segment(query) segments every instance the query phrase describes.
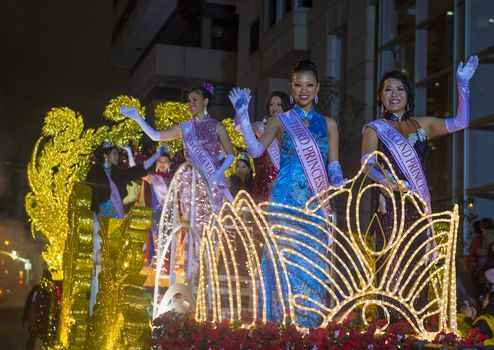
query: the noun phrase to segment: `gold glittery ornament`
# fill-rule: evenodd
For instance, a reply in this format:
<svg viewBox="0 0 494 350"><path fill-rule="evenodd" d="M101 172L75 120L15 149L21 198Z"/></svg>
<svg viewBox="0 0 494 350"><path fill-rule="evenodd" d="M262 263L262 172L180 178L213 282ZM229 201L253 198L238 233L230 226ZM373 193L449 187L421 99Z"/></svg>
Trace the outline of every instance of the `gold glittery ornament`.
<svg viewBox="0 0 494 350"><path fill-rule="evenodd" d="M145 108L141 106L140 101L136 98L130 96L122 95L110 100L104 111L103 116L108 120L115 122L119 122L129 119L120 113L120 107L122 106L135 107L139 112L142 118L145 119Z"/></svg>
<svg viewBox="0 0 494 350"><path fill-rule="evenodd" d="M91 190L88 185L81 183L76 183L71 194L68 211L70 230L66 244L63 263L64 275L62 296L58 335L58 341L60 346L65 349L69 348L82 348L86 339L89 314L89 301L87 297L90 290L91 278L93 263L93 246L92 242L93 232L93 214L90 208L91 200Z"/></svg>
<svg viewBox="0 0 494 350"><path fill-rule="evenodd" d="M82 117L67 107L51 109L45 117L45 123L42 129L42 135L35 144L32 157L27 167L27 173L28 181L31 191L26 195L25 202L26 209L31 225L32 232L40 232L45 238L47 243L42 256L52 274L54 280L61 280L63 277L62 262L65 243L69 230L68 218L67 214L69 197L74 183L84 178L88 169L88 158L95 146L95 142L101 137L100 133L91 129L83 131L84 127Z"/></svg>
<svg viewBox="0 0 494 350"><path fill-rule="evenodd" d="M233 145L238 149L242 150L246 150L246 146L242 135L240 131L235 130L234 123L233 119L229 118L222 120L222 123L226 129L229 136L231 140Z"/></svg>
<svg viewBox="0 0 494 350"><path fill-rule="evenodd" d="M189 109L185 103L177 102L162 102L157 104L154 111L155 119L155 125L158 130L165 130L180 123L190 120L192 116ZM183 148L182 141L181 139L163 142L167 148L168 152L172 155Z"/></svg>
<svg viewBox="0 0 494 350"><path fill-rule="evenodd" d="M246 147L242 133L239 131L235 130L234 122L232 118L227 118L222 121L222 123L226 129L229 136L235 148L240 151L246 151ZM225 172L225 176L230 176L235 174L236 161L240 158L241 154L237 152L235 161L232 164L229 169ZM249 161L253 172L253 176L255 176L255 167L253 159L249 156Z"/></svg>
<svg viewBox="0 0 494 350"><path fill-rule="evenodd" d="M122 106L135 107L143 119L145 119L145 108L141 106L140 101L136 98L123 95L110 100L104 111L103 115L105 119L115 122L116 124L112 125L105 139L111 141L117 146L125 144L131 143L136 147L139 143L142 133L141 129L137 123L131 119L126 117L120 113L120 107Z"/></svg>
<svg viewBox="0 0 494 350"><path fill-rule="evenodd" d="M94 313L90 321L88 333L85 344L86 349L147 349L142 339L149 337L149 320L146 309L152 302L145 295L143 285L145 277L139 274L143 263L142 247L147 238L147 230L151 224L151 209L143 207L133 207L124 219L101 218L102 255L103 263L101 272L99 276L99 291Z"/></svg>

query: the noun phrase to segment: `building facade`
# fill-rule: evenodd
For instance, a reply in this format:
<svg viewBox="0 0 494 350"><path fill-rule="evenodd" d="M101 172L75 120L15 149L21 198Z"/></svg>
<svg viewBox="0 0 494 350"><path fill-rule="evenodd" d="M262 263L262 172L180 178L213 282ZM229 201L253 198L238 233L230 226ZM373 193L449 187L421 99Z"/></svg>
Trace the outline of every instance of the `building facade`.
<svg viewBox="0 0 494 350"><path fill-rule="evenodd" d="M274 89L287 92L291 67L299 60L306 58L315 62L319 68L321 84L319 110L340 122L340 159L346 174L354 174L359 167L362 125L380 116L377 106L377 87L380 76L388 70L398 69L406 73L415 84L415 115L452 116L456 110L455 68L458 62L473 54L479 55L480 67L471 84L471 126L469 130L430 141L430 149L427 160L427 174L435 210L450 209L453 203L460 203L462 212L469 218L494 216L494 155L493 151L494 92L494 2L489 0L229 0L136 1L114 0L115 20L113 41L115 66L131 71L130 90L148 105L160 100L184 100L186 88L208 79L217 87L214 112L220 119L234 114L226 97L231 86L249 87L253 91L252 119L262 119L265 113L265 99ZM467 230L469 221L463 220Z"/></svg>

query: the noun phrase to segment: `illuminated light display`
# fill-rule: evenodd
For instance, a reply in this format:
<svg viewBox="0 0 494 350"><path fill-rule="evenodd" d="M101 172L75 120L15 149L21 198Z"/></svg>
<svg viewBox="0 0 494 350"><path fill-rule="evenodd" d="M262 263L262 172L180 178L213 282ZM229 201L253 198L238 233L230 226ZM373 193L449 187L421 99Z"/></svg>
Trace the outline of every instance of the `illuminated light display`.
<svg viewBox="0 0 494 350"><path fill-rule="evenodd" d="M200 269L195 318L200 321L228 319L232 321L239 320L242 310L250 309L256 318L266 322L265 283L261 267L262 252L270 255L275 266L277 291L284 324L289 319L297 325L297 313L301 310L319 315L322 319L320 326L324 327L328 322L344 318L351 312L360 310L363 320L372 308L380 310L389 322L391 314L396 314L410 323L419 336L428 340L439 331L456 331L456 303L455 258L456 237L459 217L457 205L450 211L427 214L425 202L413 192L402 193L395 196L388 186L365 182L366 174L363 166L344 188L331 188L319 195L323 200L319 204L315 198L311 199L303 210L274 203L255 203L246 192L241 192L232 203L226 203L218 214L213 213L204 229L200 249ZM387 239L383 247L378 250L370 243L371 225L382 227L373 212L368 224L363 225L361 211L365 196L376 187L391 197L395 223L390 233L380 232ZM303 301L312 301L310 295L292 294L286 266L302 270L321 285L328 296L327 304L305 307ZM345 218L335 223L315 214L321 206L336 200L345 202ZM301 223L326 232L327 242L313 240L308 244L291 237L291 231L310 239L311 233L297 230ZM324 261L327 268L323 269L289 246L302 245ZM409 225L405 225L405 208L410 205L420 212L420 218ZM439 321L436 329L427 328L427 319L436 315ZM421 305L416 300L427 290L430 297L426 305ZM271 225L269 218L283 218L286 225ZM287 281L288 296L283 295L281 273ZM298 263L297 259L309 264L309 269ZM323 247L324 254L317 250L315 246ZM376 152L386 162L390 162L380 153ZM246 260L240 261L238 256L244 256ZM246 267L241 275L239 269ZM324 279L318 277L322 272Z"/></svg>
<svg viewBox="0 0 494 350"><path fill-rule="evenodd" d="M203 226L208 221L212 211L211 194L207 185L198 171L191 163L186 162L178 168L169 187L161 215L159 233L157 245L155 288L153 307L153 317L157 316L160 301L163 296L159 286L164 284L169 285L176 283L186 283L194 291L196 290L199 271L199 251Z"/></svg>
<svg viewBox="0 0 494 350"><path fill-rule="evenodd" d="M184 282L196 295L196 317L199 321L228 319L234 321L240 319L243 310L252 310L255 320L266 320L266 282L261 269L263 253L273 261L277 297L282 309L282 323L297 322L296 314L302 310L322 316L321 326L345 317L352 311L360 310L366 323L365 315L380 312L388 319L396 313L409 322L420 337L428 340L439 331L456 332L456 288L455 253L458 223L458 207L439 213L428 213L424 202L417 194L410 192L397 194L388 186L366 182L365 166L342 188L331 188L312 199L301 209L268 202L256 204L246 192L240 192L233 203L226 203L218 213L213 214L208 187L200 174L190 163L179 168L170 186L161 220L156 269L156 290L153 311L155 316L159 306L159 285L164 279L169 284ZM142 133L135 122L115 116L119 105L139 102L125 96L110 103L107 118L119 124L85 131L81 115L67 108L54 108L46 116L41 136L36 144L27 171L31 191L26 197L26 207L32 230L41 232L48 242L42 256L56 281L64 279L64 290L71 292L62 294L58 340L60 349L90 341L101 348L111 348L116 344L137 344L136 334L150 326L143 314L147 301L141 299L142 285L138 272L142 265L142 248L150 218L150 211L135 209L124 221L108 223L103 228L108 234L104 243L106 258L118 255L102 274L102 293L98 300L99 305L90 331L103 334L106 338L87 337L86 299L81 297L89 287L88 275L92 264L92 217L89 212L88 191L76 184L86 176L89 165L87 159L97 145L108 138L118 144L139 140ZM305 301L311 301L310 295L292 293L287 268L303 271L322 286L328 297L326 303L310 308L303 305ZM382 231L373 236L376 227L383 227L375 213L369 213L369 195L375 188L392 199L393 227L389 232ZM333 222L317 214L317 210L331 202L342 214ZM325 263L323 270L292 247L297 245L309 250ZM404 209L410 206L420 213L420 218L411 224L406 223ZM438 318L437 329L426 328L427 320L433 316ZM325 233L327 239L321 241L313 238L312 230ZM186 117L185 105L162 107L164 116L168 108L177 108ZM424 306L416 302L427 291L428 301ZM379 235L385 242L378 250L374 241ZM287 296L283 294L282 280L287 280ZM296 235L305 237L305 243L295 239ZM374 153L390 165L383 154ZM308 232L299 227L311 227Z"/></svg>

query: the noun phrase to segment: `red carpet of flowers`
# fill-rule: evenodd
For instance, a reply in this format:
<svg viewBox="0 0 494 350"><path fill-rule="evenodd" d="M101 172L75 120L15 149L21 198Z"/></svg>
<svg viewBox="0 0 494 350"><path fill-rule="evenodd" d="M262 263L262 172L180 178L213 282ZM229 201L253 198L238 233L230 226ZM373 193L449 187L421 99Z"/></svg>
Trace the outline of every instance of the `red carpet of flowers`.
<svg viewBox="0 0 494 350"><path fill-rule="evenodd" d="M298 331L293 324L286 326L277 325L272 323L256 323L254 327L247 329L240 326L249 319L245 319L236 323L227 322L213 323L208 322L202 323L196 322L191 314L182 314L174 312L167 312L154 320L152 337L149 342L153 349L162 349L183 350L187 349L208 350L234 350L247 349L282 350L323 349L364 350L411 349L411 343L415 340L412 328L405 322L395 324L387 328L386 333L379 333L375 331L387 323L383 320L376 321L364 328L357 320L357 315L352 315L340 323L330 323L324 328L311 329L307 334ZM445 345L464 344L481 345L487 337L474 328L466 339L459 339L453 334L438 333L434 342Z"/></svg>

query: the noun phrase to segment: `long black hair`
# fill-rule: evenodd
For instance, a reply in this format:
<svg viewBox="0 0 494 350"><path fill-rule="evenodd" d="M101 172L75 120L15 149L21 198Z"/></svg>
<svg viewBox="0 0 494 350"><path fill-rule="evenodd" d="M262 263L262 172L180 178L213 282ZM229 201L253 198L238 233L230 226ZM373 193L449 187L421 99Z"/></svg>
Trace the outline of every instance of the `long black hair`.
<svg viewBox="0 0 494 350"><path fill-rule="evenodd" d="M275 91L270 94L265 104L266 114L269 115L269 108L271 100L274 97L279 97L281 101L281 104L283 112L285 112L290 109L290 104L288 95L286 93L279 91Z"/></svg>
<svg viewBox="0 0 494 350"><path fill-rule="evenodd" d="M117 149L118 150L114 145L109 145L105 142L104 142L95 150L93 154L95 158L97 163L102 164L106 163L105 162L105 155L109 156L113 149Z"/></svg>
<svg viewBox="0 0 494 350"><path fill-rule="evenodd" d="M213 99L213 94L211 91L214 91L214 88L212 84L208 82L205 82L201 84L190 88L187 92L187 97L190 93L194 92L198 93L201 97L205 99L207 98L209 100L208 102L208 106L212 105ZM204 86L209 86L211 90L206 89Z"/></svg>
<svg viewBox="0 0 494 350"><path fill-rule="evenodd" d="M408 111L413 114L414 106L414 90L410 81L406 75L400 71L394 70L384 74L380 81L379 85L378 94L378 100L379 106L383 105L381 98L381 93L384 87L384 83L387 79L391 78L399 80L403 84L405 91L407 95L407 101Z"/></svg>
<svg viewBox="0 0 494 350"><path fill-rule="evenodd" d="M295 73L309 72L313 74L315 76L316 82L319 82L318 77L318 73L316 65L312 61L308 60L300 60L292 69L292 70L291 74L292 78Z"/></svg>

